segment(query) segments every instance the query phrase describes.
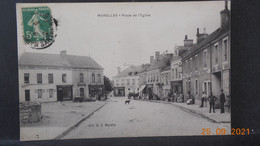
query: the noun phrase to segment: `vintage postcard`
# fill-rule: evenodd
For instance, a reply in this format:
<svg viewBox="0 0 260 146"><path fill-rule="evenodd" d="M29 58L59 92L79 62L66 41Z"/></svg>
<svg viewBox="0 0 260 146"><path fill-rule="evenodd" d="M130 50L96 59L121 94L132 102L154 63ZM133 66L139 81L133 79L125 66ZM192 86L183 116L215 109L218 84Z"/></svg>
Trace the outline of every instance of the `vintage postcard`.
<svg viewBox="0 0 260 146"><path fill-rule="evenodd" d="M17 17L17 28L19 79L20 135L20 141L64 139L110 138L121 137L140 137L225 135L231 135L231 79L230 53L231 49L231 12L230 1L221 1L175 2L91 3L17 3L16 7Z"/></svg>

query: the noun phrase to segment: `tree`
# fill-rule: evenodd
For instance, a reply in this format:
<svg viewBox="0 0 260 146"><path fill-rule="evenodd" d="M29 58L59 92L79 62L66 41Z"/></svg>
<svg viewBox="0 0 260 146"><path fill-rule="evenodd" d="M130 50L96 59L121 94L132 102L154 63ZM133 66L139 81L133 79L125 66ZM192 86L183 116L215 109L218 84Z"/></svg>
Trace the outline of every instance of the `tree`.
<svg viewBox="0 0 260 146"><path fill-rule="evenodd" d="M109 78L105 76L104 77L104 91L107 93L112 91L113 90L111 82Z"/></svg>

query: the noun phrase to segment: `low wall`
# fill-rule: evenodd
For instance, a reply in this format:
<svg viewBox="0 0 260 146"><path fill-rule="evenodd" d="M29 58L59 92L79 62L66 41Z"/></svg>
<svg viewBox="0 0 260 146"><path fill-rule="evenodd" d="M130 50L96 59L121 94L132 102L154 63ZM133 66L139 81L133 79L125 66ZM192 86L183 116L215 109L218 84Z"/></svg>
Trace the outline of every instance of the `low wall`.
<svg viewBox="0 0 260 146"><path fill-rule="evenodd" d="M20 122L24 124L29 123L33 123L38 122L40 121L42 116L41 113L41 103L39 102L22 102L19 104L20 112Z"/></svg>

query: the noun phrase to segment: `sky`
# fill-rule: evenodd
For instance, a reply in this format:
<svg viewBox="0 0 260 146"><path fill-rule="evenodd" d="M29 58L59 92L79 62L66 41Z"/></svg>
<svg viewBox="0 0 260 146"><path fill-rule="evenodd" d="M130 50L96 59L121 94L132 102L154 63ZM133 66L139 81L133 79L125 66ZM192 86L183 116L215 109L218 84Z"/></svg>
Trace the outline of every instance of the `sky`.
<svg viewBox="0 0 260 146"><path fill-rule="evenodd" d="M206 33L210 34L220 26L220 11L224 9L224 1L210 1L206 2L159 2L139 3L135 2L131 3L67 3L23 4L17 4L17 25L18 57L24 52L32 52L58 54L65 49L68 54L74 55L89 56L104 68L104 75L111 78L117 74L117 67L119 66L123 69L129 67L125 65L140 65L145 63L149 63L150 56L154 56L156 51L165 52L166 50L171 53L176 45L183 45L185 34L196 43L196 32L198 27L202 33L205 27ZM21 7L35 7L37 6L48 6L51 10L51 16L58 20L59 24L57 28L55 42L48 48L41 50L32 49L30 46L25 44L23 40L23 33ZM117 17L99 17L98 14L117 15ZM140 17L139 13L144 15L147 17ZM131 15L131 17L127 17L124 15ZM137 18L132 16L137 14ZM229 8L230 10L230 1Z"/></svg>

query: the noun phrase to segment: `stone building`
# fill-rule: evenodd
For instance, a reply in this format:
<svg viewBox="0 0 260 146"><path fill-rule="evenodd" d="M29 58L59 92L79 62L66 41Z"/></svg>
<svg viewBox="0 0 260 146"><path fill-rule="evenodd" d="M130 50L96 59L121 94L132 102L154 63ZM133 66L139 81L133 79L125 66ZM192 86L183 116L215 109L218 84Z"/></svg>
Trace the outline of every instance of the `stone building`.
<svg viewBox="0 0 260 146"><path fill-rule="evenodd" d="M140 83L145 86L145 93L148 94L155 94L159 96L159 97L163 97L163 93L162 88L163 86L161 82L161 71L167 67L168 66L170 66L170 59L172 58L173 54L164 53L160 54L160 52L156 51L155 53L155 57L151 56L150 57L150 66L142 72L140 74L141 78L141 82Z"/></svg>
<svg viewBox="0 0 260 146"><path fill-rule="evenodd" d="M171 88L173 93L179 93L177 94L183 93L183 90L182 85L183 87L182 80L182 74L183 76L182 68L182 64L181 55L184 53L193 46L193 41L192 39L188 39L188 37L189 36L185 35L184 44L184 46L176 46L175 49L174 55L172 59L171 60L171 78L172 76L170 83L171 81Z"/></svg>
<svg viewBox="0 0 260 146"><path fill-rule="evenodd" d="M86 56L67 55L66 51L60 51L62 52L59 54L32 53L27 52L22 55L19 60L19 96L20 102L25 101L38 101L42 102L55 101L72 100L76 97L82 97L87 100L99 93L103 93L103 87L104 83L103 78L103 68L91 58Z"/></svg>
<svg viewBox="0 0 260 146"><path fill-rule="evenodd" d="M162 68L161 75L162 91L162 98L164 98L168 97L168 96L171 92L171 86L170 82L171 78L171 66L170 65L166 66L163 70Z"/></svg>
<svg viewBox="0 0 260 146"><path fill-rule="evenodd" d="M114 96L121 96L123 97L128 96L129 93L138 93L139 91L140 86L139 85L139 73L143 71L146 68L143 66L131 66L125 69L122 73L120 67L118 67L118 73L114 78L113 76L114 88Z"/></svg>
<svg viewBox="0 0 260 146"><path fill-rule="evenodd" d="M219 101L220 90L223 89L226 95L230 95L230 12L227 7L227 3L226 1L224 10L220 12L221 20L220 27L211 34L204 33L200 33L198 28L197 31L197 43L193 45L193 47L187 51L182 55L183 73L183 85L184 93L188 93L189 91L195 96L201 97L203 91L209 96L210 92L214 92L212 94L218 97L217 104Z"/></svg>

